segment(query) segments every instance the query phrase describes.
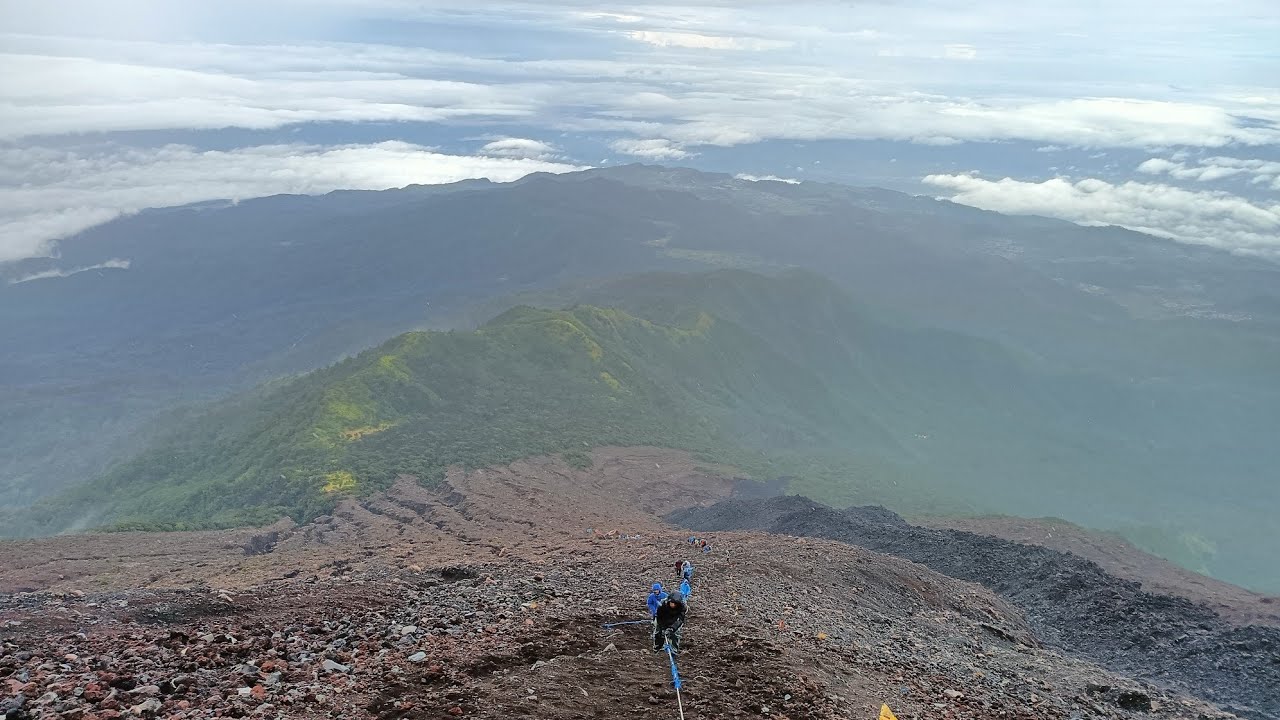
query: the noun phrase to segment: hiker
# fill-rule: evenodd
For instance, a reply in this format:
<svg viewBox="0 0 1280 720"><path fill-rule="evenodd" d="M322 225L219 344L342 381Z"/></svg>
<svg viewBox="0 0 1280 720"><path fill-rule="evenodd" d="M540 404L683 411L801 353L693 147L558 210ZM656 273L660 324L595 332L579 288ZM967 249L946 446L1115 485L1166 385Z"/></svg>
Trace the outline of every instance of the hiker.
<svg viewBox="0 0 1280 720"><path fill-rule="evenodd" d="M661 583L656 582L652 585L650 594L647 597L647 605L651 619L656 617L660 604L668 597Z"/></svg>
<svg viewBox="0 0 1280 720"><path fill-rule="evenodd" d="M712 548L710 544L704 539L700 541L701 545L702 553L707 553L711 552Z"/></svg>
<svg viewBox="0 0 1280 720"><path fill-rule="evenodd" d="M685 597L687 605L687 600L691 594L691 586L689 580L685 579L681 581L680 588L680 593Z"/></svg>
<svg viewBox="0 0 1280 720"><path fill-rule="evenodd" d="M654 618L653 648L655 652L663 650L665 645L669 643L673 652L679 651L681 629L683 625L687 611L687 607L683 594L675 590L661 604Z"/></svg>
<svg viewBox="0 0 1280 720"><path fill-rule="evenodd" d="M682 560L679 564L678 574L681 579L685 581L690 581L693 571L693 565L687 560Z"/></svg>

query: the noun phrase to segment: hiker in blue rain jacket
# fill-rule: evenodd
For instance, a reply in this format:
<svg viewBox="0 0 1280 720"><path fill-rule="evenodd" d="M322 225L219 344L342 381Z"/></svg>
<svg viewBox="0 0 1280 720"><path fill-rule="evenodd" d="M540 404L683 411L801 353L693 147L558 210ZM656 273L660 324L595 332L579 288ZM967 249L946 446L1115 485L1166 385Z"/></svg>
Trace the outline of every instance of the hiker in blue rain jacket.
<svg viewBox="0 0 1280 720"><path fill-rule="evenodd" d="M686 581L690 581L693 573L693 565L687 560L683 560L680 564L679 576Z"/></svg>
<svg viewBox="0 0 1280 720"><path fill-rule="evenodd" d="M656 617L660 604L668 597L665 592L661 583L653 583L650 594L647 597L647 605L649 612L651 618Z"/></svg>

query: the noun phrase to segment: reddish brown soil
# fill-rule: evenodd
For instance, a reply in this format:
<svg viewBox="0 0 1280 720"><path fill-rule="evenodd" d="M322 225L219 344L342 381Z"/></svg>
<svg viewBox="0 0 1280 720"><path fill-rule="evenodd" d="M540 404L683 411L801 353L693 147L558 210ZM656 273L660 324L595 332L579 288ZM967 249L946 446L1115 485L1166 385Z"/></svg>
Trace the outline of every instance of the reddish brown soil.
<svg viewBox="0 0 1280 720"><path fill-rule="evenodd" d="M736 483L679 452L654 448L599 449L590 471L578 471L550 459L529 459L496 469L449 473L444 489L426 489L411 478L403 478L387 494L364 501L346 500L333 513L299 529L287 520L269 528L203 532L90 534L0 543L0 593L45 590L113 591L142 588L249 587L290 574L305 576L325 573L335 562L359 570L511 557L537 561L571 552L570 547L588 540L588 529L637 533L668 529L657 517L681 507L707 503L729 496ZM245 549L255 537L267 536L274 531L281 535L272 552L250 556Z"/></svg>
<svg viewBox="0 0 1280 720"><path fill-rule="evenodd" d="M95 720L120 717L407 718L675 718L676 700L665 655L652 653L643 626L606 630L602 623L644 617L644 594L652 580L672 580L672 564L689 550L684 535L657 518L678 507L726 498L735 484L678 453L647 448L596 452L594 468L579 472L552 460L529 460L505 468L451 475L447 486L430 491L407 479L381 497L344 503L333 515L301 527L238 532L80 536L0 545L0 715ZM1039 647L1020 613L987 591L906 561L835 542L751 533L713 533L713 553L695 554L694 592L680 662L686 718L874 718L885 701L903 718L1230 718L1200 702L1162 692ZM1149 714L1120 708L1122 697L1153 701Z"/></svg>

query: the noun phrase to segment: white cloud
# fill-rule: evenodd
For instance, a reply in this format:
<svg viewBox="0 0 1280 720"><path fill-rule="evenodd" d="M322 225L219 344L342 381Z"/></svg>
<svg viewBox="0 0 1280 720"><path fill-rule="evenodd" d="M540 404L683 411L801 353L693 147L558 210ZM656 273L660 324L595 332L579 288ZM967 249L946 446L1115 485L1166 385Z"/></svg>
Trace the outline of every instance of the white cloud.
<svg viewBox="0 0 1280 720"><path fill-rule="evenodd" d="M1041 215L1091 225L1116 225L1187 243L1213 246L1234 251L1280 257L1280 204L1263 205L1223 192L1191 191L1169 185L1137 182L1111 183L1093 178L1080 179L1056 178L1041 182L1029 182L1006 178L994 181L971 175L928 175L923 181L947 192L947 197L956 202L1003 213Z"/></svg>
<svg viewBox="0 0 1280 720"><path fill-rule="evenodd" d="M1259 185L1270 185L1271 189L1280 191L1280 162L1230 157L1213 157L1202 159L1193 164L1188 164L1184 158L1175 161L1162 158L1151 158L1137 166L1137 171L1154 175L1166 174L1177 179L1210 182L1240 175L1249 175L1251 183Z"/></svg>
<svg viewBox="0 0 1280 720"><path fill-rule="evenodd" d="M264 129L309 122L414 121L444 122L475 118L514 118L532 115L539 104L539 90L514 84L496 85L418 78L385 72L313 70L281 73L277 67L264 72L227 72L211 68L196 70L154 64L166 61L164 57L142 64L71 57L0 54L0 64L6 79L0 87L0 102L6 109L0 116L0 140L40 135L185 128L212 129L232 127ZM273 62L290 64L288 52Z"/></svg>
<svg viewBox="0 0 1280 720"><path fill-rule="evenodd" d="M105 269L128 269L131 265L131 261L123 259L111 259L99 264L68 269L52 269L23 275L9 281L9 284L14 284L45 279L62 278L89 271Z"/></svg>
<svg viewBox="0 0 1280 720"><path fill-rule="evenodd" d="M575 12L572 16L587 20L607 20L619 23L630 24L638 23L644 20L643 16L625 13L603 12Z"/></svg>
<svg viewBox="0 0 1280 720"><path fill-rule="evenodd" d="M480 4L446 0L232 0L168 3L158 0L119 0L107 10L97 0L47 0L0 7L0 143L62 144L75 134L237 128L263 131L325 123L324 138L341 138L346 125L361 123L388 138L404 137L396 122L482 127L467 134L507 135L479 150L490 160L557 161L555 148L523 136L556 137L550 133L609 133L615 152L656 161L681 161L708 145L725 147L769 140L888 140L932 144L1018 140L1048 148L1222 148L1215 153L1242 154L1250 146L1280 144L1280 96L1262 58L1271 51L1277 26L1271 0L1244 0L1216 7L1190 0L1146 0L1095 7L1060 3L1029 12L1025 3L1001 0L979 6L933 0L859 4L856 12L833 12L833 2L662 0L629 5L566 0ZM41 244L148 202L98 202L88 190L56 206L37 203L21 211L0 211L0 255L40 253ZM1259 188L1280 189L1280 170L1169 158L1180 165L1151 173L1181 180L1246 179ZM0 179L5 194L68 181L35 161ZM462 25L529 40L498 48L449 33ZM425 39L416 46L378 42L377 30L407 21ZM256 192L261 183L235 179L221 183L221 195ZM287 153L258 168L293 173ZM290 38L285 44L260 44L259 37ZM90 174L106 172L89 153ZM309 147L307 159L329 151Z"/></svg>
<svg viewBox="0 0 1280 720"><path fill-rule="evenodd" d="M1151 174L1159 174L1171 171L1184 166L1180 163L1172 162L1172 161L1160 158L1151 158L1139 165L1136 169L1140 172Z"/></svg>
<svg viewBox="0 0 1280 720"><path fill-rule="evenodd" d="M623 139L612 142L610 146L613 150L619 153L652 160L676 160L689 157L690 153L684 150L677 144L667 139L655 138L653 139Z"/></svg>
<svg viewBox="0 0 1280 720"><path fill-rule="evenodd" d="M770 139L889 139L936 144L975 141L1025 140L1059 146L1216 147L1280 143L1280 127L1258 119L1280 123L1280 97L1248 92L1163 95L1140 85L1114 89L1152 97L1079 95L1078 88L1037 81L1030 92L975 86L976 74L949 60L972 58L982 46L984 62L993 62L985 43L918 43L900 63L876 59L876 48L849 42L845 35L869 32L865 29L821 28L766 14L768 36L743 35L746 23L733 14L667 9L652 28L629 31L648 48L591 57L492 58L389 45L321 43L278 46L90 40L6 35L0 67L7 81L0 85L0 139L104 131L237 127L267 129L312 122L520 122L558 130L576 127L674 139L688 148L700 144L731 145ZM790 43L797 47L781 54L741 54L742 49L779 49ZM821 54L824 47L860 48L855 56ZM1088 82L1093 94L1113 88L1110 82ZM594 30L608 37L622 37L612 30ZM686 48L705 50L692 60ZM922 60L932 69L916 74Z"/></svg>
<svg viewBox="0 0 1280 720"><path fill-rule="evenodd" d="M3 198L10 188L0 188L0 263L28 257L50 256L54 251L54 241L85 229L111 220L130 210L106 207L48 204L42 209L34 208L8 207Z"/></svg>
<svg viewBox="0 0 1280 720"><path fill-rule="evenodd" d="M790 47L795 43L783 40L771 40L748 37L732 37L708 35L698 33L649 30L626 31L626 36L633 40L664 48L690 48L695 49L760 51L785 49Z"/></svg>
<svg viewBox="0 0 1280 720"><path fill-rule="evenodd" d="M51 254L53 241L121 215L144 209L217 199L235 200L281 193L317 194L339 189L383 189L415 184L437 184L482 177L501 182L515 180L533 172L563 172L582 168L572 165L525 158L460 156L444 154L402 142L385 142L376 144L323 147L300 145L257 146L228 151L203 151L176 145L152 149L111 147L95 150L61 150L42 147L0 150L0 261Z"/></svg>
<svg viewBox="0 0 1280 720"><path fill-rule="evenodd" d="M503 138L486 143L480 150L481 154L492 157L516 158L548 161L558 159L558 148L550 144L537 140L521 138Z"/></svg>
<svg viewBox="0 0 1280 720"><path fill-rule="evenodd" d="M736 179L752 182L778 182L788 184L800 184L801 181L796 179L780 177L775 175L766 175L760 176L742 173L734 175Z"/></svg>
<svg viewBox="0 0 1280 720"><path fill-rule="evenodd" d="M977 59L978 53L977 48L968 44L946 44L943 49L943 56L950 59L969 60Z"/></svg>

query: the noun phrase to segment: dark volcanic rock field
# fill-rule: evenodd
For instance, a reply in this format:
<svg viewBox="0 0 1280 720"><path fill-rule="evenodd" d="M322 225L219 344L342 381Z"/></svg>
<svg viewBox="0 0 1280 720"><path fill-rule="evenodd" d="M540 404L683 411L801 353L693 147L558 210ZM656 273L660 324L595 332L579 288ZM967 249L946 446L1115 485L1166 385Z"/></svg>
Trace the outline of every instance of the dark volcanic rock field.
<svg viewBox="0 0 1280 720"><path fill-rule="evenodd" d="M1211 701L1243 717L1271 720L1280 717L1280 628L1232 625L1209 609L1182 598L1145 592L1138 583L1114 577L1092 562L1071 554L972 533L919 527L880 507L858 507L839 510L796 496L750 500L727 500L708 507L676 511L667 520L698 531L754 530L836 540L914 561L944 574L983 585L1023 610L1040 641L1121 673L1180 688Z"/></svg>

